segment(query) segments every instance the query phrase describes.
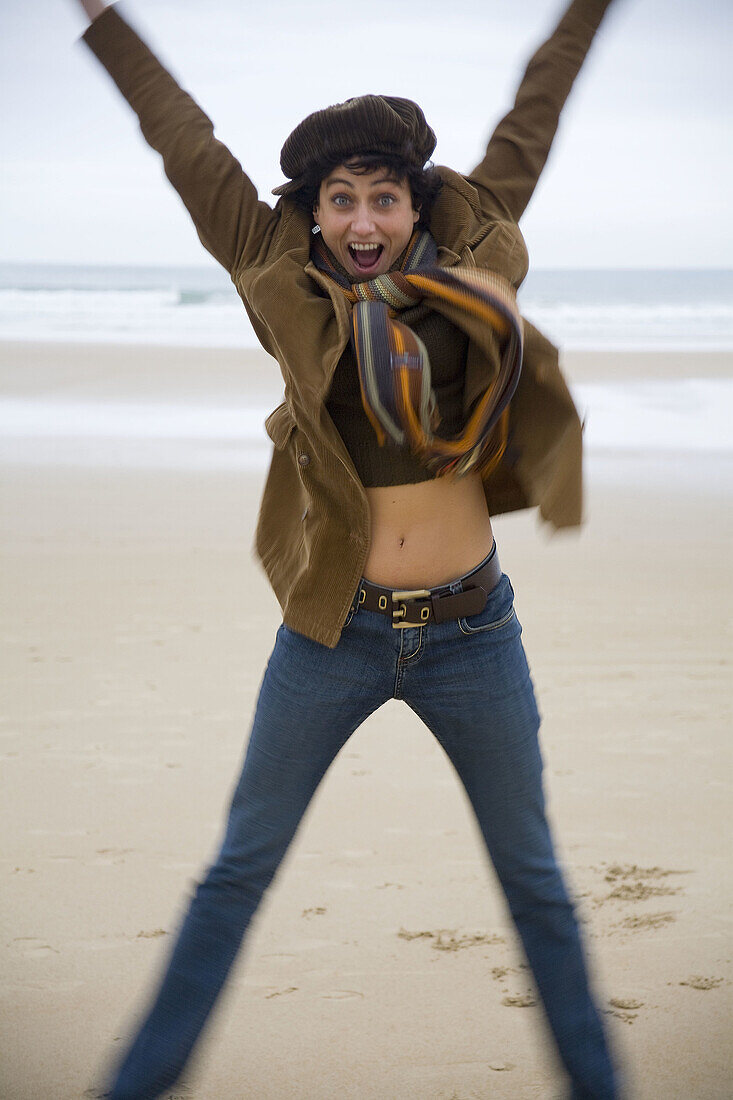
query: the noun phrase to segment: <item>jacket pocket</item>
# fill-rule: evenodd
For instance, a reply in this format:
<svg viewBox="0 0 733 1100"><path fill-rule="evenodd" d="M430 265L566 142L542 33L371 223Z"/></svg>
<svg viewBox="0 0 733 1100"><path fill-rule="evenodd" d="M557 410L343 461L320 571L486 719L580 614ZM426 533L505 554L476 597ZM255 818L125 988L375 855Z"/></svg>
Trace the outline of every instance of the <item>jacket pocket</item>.
<svg viewBox="0 0 733 1100"><path fill-rule="evenodd" d="M275 446L279 450L283 450L286 446L291 435L296 426L295 421L286 402L282 402L265 420L265 430Z"/></svg>

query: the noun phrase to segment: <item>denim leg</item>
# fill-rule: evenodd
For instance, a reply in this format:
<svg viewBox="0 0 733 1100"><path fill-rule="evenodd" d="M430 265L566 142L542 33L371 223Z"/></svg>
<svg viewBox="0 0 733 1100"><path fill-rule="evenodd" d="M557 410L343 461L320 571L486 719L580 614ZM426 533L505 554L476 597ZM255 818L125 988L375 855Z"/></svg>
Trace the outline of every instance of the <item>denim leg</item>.
<svg viewBox="0 0 733 1100"><path fill-rule="evenodd" d="M599 1015L591 998L577 922L556 860L545 812L538 731L540 722L508 579L503 579L484 613L433 629L420 666L403 680L404 698L434 733L453 764L467 792L537 984L561 1058L572 1079L574 1100L612 1100L616 1095L613 1072Z"/></svg>
<svg viewBox="0 0 733 1100"><path fill-rule="evenodd" d="M176 1082L223 986L253 914L285 854L319 782L348 737L383 700L353 645L345 643L333 651L281 626L263 681L242 771L233 796L226 831L219 855L195 892L153 1004L117 1074L111 1100L151 1100Z"/></svg>

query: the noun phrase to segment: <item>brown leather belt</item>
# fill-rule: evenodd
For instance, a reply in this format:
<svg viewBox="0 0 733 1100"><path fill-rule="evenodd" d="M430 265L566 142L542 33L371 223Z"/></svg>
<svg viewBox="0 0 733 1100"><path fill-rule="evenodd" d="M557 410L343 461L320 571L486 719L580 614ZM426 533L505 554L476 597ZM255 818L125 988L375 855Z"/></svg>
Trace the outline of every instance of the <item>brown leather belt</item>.
<svg viewBox="0 0 733 1100"><path fill-rule="evenodd" d="M357 607L391 616L394 629L421 626L431 622L439 623L476 614L485 607L489 593L501 578L502 574L495 543L488 557L474 570L453 582L461 584L462 590L452 594L450 584L428 589L398 590L383 587L363 579L357 592Z"/></svg>

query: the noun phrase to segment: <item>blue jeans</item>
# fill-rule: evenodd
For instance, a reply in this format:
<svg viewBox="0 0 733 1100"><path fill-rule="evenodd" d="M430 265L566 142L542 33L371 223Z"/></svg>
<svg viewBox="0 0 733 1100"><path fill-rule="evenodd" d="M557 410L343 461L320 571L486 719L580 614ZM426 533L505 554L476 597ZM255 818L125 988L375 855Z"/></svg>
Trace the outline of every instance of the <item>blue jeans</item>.
<svg viewBox="0 0 733 1100"><path fill-rule="evenodd" d="M617 1095L602 1026L590 994L576 920L555 856L545 813L537 732L540 722L508 577L502 575L483 611L468 618L398 630L387 616L352 606L338 645L332 650L282 625L265 672L243 768L234 794L221 852L195 893L152 1008L120 1068L112 1093L113 1100L143 1100L156 1097L177 1079L222 988L252 916L284 856L317 786L349 736L375 709L391 698L404 699L438 739L465 786L527 957L576 1100L610 1100Z"/></svg>

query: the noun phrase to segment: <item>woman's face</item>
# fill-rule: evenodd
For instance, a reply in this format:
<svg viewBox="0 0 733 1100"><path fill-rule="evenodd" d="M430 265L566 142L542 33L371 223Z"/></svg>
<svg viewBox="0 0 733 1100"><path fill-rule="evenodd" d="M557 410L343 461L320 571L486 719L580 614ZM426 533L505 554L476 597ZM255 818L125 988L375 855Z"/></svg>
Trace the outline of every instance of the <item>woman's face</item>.
<svg viewBox="0 0 733 1100"><path fill-rule="evenodd" d="M318 198L313 210L314 218L320 226L324 242L354 280L370 278L392 270L397 259L407 246L420 213L414 209L409 184L396 178L387 167L365 173L354 173L343 165L337 167L321 182Z"/></svg>

